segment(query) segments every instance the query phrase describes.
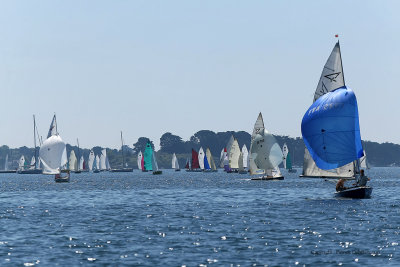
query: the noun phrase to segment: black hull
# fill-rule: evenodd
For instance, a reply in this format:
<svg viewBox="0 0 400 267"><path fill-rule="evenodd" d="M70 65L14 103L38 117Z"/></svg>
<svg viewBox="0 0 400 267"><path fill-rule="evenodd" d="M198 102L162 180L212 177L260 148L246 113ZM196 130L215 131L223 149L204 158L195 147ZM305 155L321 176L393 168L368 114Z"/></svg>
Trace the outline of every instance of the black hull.
<svg viewBox="0 0 400 267"><path fill-rule="evenodd" d="M264 180L262 181L266 180L264 181L279 180L284 180L284 177L282 176L275 177L261 176L263 177L251 178L251 180Z"/></svg>
<svg viewBox="0 0 400 267"><path fill-rule="evenodd" d="M153 171L153 175L158 175L162 174L162 171Z"/></svg>
<svg viewBox="0 0 400 267"><path fill-rule="evenodd" d="M237 173L242 174L247 174L249 172L247 171L240 171Z"/></svg>
<svg viewBox="0 0 400 267"><path fill-rule="evenodd" d="M16 173L16 170L8 170L6 171L2 170L1 172L0 170L0 174L3 173Z"/></svg>
<svg viewBox="0 0 400 267"><path fill-rule="evenodd" d="M31 170L22 170L16 172L19 174L42 174L42 170L40 169L33 169Z"/></svg>
<svg viewBox="0 0 400 267"><path fill-rule="evenodd" d="M372 187L366 186L362 186L364 187L355 187L349 188L345 190L337 192L335 192L335 197L348 198L358 198L356 199L370 198L372 193Z"/></svg>
<svg viewBox="0 0 400 267"><path fill-rule="evenodd" d="M133 172L133 168L124 168L120 169L112 169L109 171L114 172Z"/></svg>
<svg viewBox="0 0 400 267"><path fill-rule="evenodd" d="M83 171L74 171L74 173L78 174L82 172Z"/></svg>
<svg viewBox="0 0 400 267"><path fill-rule="evenodd" d="M182 171L179 169L175 169L176 173L178 171Z"/></svg>

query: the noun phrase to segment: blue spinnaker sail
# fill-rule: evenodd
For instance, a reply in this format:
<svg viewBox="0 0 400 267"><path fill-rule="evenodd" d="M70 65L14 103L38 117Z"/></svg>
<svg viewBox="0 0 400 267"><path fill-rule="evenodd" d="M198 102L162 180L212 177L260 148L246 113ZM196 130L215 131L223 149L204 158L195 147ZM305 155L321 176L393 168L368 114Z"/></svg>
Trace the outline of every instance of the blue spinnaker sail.
<svg viewBox="0 0 400 267"><path fill-rule="evenodd" d="M322 96L312 104L303 117L301 128L304 142L316 164L320 168L326 170L338 168L358 159L363 156L363 150L361 141L357 101L354 92L349 88L343 86Z"/></svg>
<svg viewBox="0 0 400 267"><path fill-rule="evenodd" d="M204 169L209 170L211 169L207 158L207 156L205 153L204 160Z"/></svg>

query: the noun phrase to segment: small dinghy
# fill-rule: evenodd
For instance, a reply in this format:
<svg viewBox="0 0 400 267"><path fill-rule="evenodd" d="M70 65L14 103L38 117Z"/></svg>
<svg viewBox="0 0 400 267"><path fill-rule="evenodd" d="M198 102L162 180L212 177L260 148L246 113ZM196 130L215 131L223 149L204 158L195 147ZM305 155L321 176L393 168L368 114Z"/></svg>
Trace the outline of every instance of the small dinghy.
<svg viewBox="0 0 400 267"><path fill-rule="evenodd" d="M341 191L335 192L335 197L352 198L362 199L363 198L370 198L372 193L372 190L373 188L369 186L362 186L360 187L352 187Z"/></svg>

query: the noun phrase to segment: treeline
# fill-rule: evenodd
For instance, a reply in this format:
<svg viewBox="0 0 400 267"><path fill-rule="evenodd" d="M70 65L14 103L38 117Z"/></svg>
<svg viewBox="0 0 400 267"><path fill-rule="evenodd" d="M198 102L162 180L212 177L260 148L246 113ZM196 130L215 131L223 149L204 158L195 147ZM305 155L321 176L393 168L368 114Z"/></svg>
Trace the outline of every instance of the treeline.
<svg viewBox="0 0 400 267"><path fill-rule="evenodd" d="M157 160L160 168L170 168L171 164L172 154L176 152L181 168L183 168L187 159L191 157L191 149L193 148L197 150L201 147L210 149L215 161L219 163L219 159L221 151L226 145L232 134L238 141L241 148L245 144L249 150L250 145L251 135L245 131L233 132L235 131L219 132L215 132L207 130L201 130L196 133L186 141L180 137L168 132L162 135L160 139L160 148L156 153ZM400 166L400 145L391 143L380 143L368 141L364 141L363 145L367 155L368 163L372 166ZM0 169L4 169L4 164L7 153L8 155L9 169L17 169L19 159L23 154L28 164L35 152L33 148L23 147L12 149L4 145L0 149ZM278 142L281 148L285 142L288 146L294 166L302 167L303 162L304 146L303 140L299 137L295 138L280 135L276 136ZM131 146L124 146L124 152L125 160L130 167L137 168L136 160L138 151L143 151L149 138L141 137ZM111 167L115 168L122 166L122 154L121 149L107 149L107 154ZM86 162L91 149L80 149L78 153L78 147L67 144L67 152L69 156L71 150L74 150L76 155L83 155ZM98 146L92 148L95 154L100 156L102 147Z"/></svg>

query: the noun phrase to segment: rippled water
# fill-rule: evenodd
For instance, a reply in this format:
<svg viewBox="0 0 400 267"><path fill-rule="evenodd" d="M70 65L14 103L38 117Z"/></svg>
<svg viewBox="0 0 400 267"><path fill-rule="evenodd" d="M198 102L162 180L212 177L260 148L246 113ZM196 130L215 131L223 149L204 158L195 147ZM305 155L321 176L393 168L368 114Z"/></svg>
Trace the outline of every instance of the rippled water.
<svg viewBox="0 0 400 267"><path fill-rule="evenodd" d="M335 183L321 179L310 179L298 178L297 174L285 174L285 181L249 181L247 175L216 173L191 173L166 170L160 176L139 172L128 173L72 174L70 184L55 184L52 176L34 175L0 174L0 265L77 265L93 263L97 265L164 265L168 266L231 265L235 266L284 265L348 265L370 266L387 265L400 266L399 250L400 214L399 210L400 168L373 168L366 174L372 178L371 184L374 188L371 199L361 200L334 199L333 195Z"/></svg>

